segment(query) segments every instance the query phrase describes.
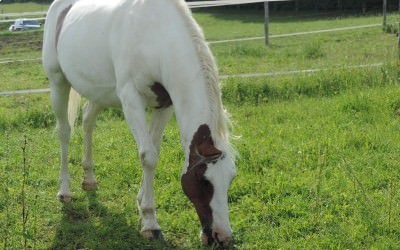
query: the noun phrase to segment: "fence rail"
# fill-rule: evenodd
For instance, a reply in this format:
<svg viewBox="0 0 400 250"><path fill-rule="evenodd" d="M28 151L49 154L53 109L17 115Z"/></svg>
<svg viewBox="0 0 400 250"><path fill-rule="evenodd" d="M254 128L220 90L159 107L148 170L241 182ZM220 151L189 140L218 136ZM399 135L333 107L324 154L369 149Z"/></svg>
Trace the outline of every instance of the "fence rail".
<svg viewBox="0 0 400 250"><path fill-rule="evenodd" d="M218 1L201 1L187 2L188 6L191 8L199 8L214 7L232 5L237 5L246 4L257 3L272 2L291 1L293 0L220 0Z"/></svg>
<svg viewBox="0 0 400 250"><path fill-rule="evenodd" d="M41 11L39 12L26 12L8 13L0 14L0 18L3 19L19 17L34 16L42 16L46 15L47 11Z"/></svg>
<svg viewBox="0 0 400 250"><path fill-rule="evenodd" d="M0 20L0 23L11 23L15 22L16 19L9 19L5 20ZM33 18L28 18L31 20L43 20L47 19L44 17L40 18L36 18L37 17Z"/></svg>

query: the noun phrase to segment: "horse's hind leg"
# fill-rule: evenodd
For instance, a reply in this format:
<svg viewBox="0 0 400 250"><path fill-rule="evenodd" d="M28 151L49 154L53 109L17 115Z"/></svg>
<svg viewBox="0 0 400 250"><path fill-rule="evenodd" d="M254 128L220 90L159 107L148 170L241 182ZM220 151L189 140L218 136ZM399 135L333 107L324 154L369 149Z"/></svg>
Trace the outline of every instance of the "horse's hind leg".
<svg viewBox="0 0 400 250"><path fill-rule="evenodd" d="M84 172L84 179L82 183L82 188L86 191L92 191L96 189L97 184L93 169L94 165L92 153L93 136L93 132L96 122L97 115L101 112L103 108L97 104L89 101L83 109L83 137L84 151L82 163L83 168Z"/></svg>
<svg viewBox="0 0 400 250"><path fill-rule="evenodd" d="M71 88L70 85L62 74L63 73L56 73L50 76L51 96L51 100L54 112L57 120L57 124L58 136L60 141L61 151L61 159L60 182L60 189L58 193L58 197L61 202L70 202L72 198L72 195L70 191L70 177L68 171L68 150L70 138L71 130L68 119L68 107L69 93Z"/></svg>

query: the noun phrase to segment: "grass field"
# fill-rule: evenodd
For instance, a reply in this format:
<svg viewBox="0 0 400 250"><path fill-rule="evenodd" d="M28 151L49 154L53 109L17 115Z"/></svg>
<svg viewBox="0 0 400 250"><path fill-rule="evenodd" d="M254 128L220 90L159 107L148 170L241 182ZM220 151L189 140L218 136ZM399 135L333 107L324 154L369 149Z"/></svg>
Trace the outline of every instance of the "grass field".
<svg viewBox="0 0 400 250"><path fill-rule="evenodd" d="M47 10L49 6L46 4L42 4L30 2L31 3L17 3L1 4L0 7L2 14L12 13L29 12L40 12L47 11Z"/></svg>
<svg viewBox="0 0 400 250"><path fill-rule="evenodd" d="M234 120L233 133L240 138L232 140L241 155L237 162L238 174L232 185L229 195L231 218L237 249L397 249L400 244L400 110L399 65L397 59L396 36L382 32L380 28L367 29L289 38L272 39L272 46L267 48L259 41L212 45L212 49L217 58L221 74L253 73L320 68L333 69L317 73L267 78L228 78L222 82L224 101ZM80 189L82 171L80 166L82 146L82 132L77 128L72 139L70 166L75 202L64 206L56 200L59 167L58 142L54 132L54 119L47 95L0 97L0 234L0 246L6 249L202 249L198 238L199 226L195 212L181 190L180 177L183 155L179 142L179 132L174 118L166 128L156 182L158 217L166 238L166 243L148 242L141 239L135 197L140 183L141 175L136 148L120 111L108 110L101 115L96 127L94 156L99 187L98 192L87 194ZM262 12L246 11L214 11L208 12L196 12L195 17L204 28L208 40L213 40L262 35ZM379 16L331 18L299 18L275 16L271 28L274 34L331 28L379 22ZM10 90L47 87L47 82L39 63L0 64L0 90ZM40 58L40 32L10 34L4 31L0 36L0 62L9 58ZM366 64L382 62L382 67L344 70L343 66Z"/></svg>

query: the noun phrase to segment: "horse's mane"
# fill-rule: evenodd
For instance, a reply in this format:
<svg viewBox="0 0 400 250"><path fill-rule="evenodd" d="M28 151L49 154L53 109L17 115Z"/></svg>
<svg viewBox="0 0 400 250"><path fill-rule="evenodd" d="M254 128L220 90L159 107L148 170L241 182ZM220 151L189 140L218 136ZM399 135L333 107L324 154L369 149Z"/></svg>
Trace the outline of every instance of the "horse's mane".
<svg viewBox="0 0 400 250"><path fill-rule="evenodd" d="M212 122L213 122L211 131L224 143L228 143L229 139L229 131L230 121L227 113L224 109L222 104L218 73L217 65L209 47L205 40L205 38L202 30L192 16L191 12L183 0L174 0L179 11L181 12L185 22L191 33L194 45L199 58L209 92L209 100L211 104Z"/></svg>

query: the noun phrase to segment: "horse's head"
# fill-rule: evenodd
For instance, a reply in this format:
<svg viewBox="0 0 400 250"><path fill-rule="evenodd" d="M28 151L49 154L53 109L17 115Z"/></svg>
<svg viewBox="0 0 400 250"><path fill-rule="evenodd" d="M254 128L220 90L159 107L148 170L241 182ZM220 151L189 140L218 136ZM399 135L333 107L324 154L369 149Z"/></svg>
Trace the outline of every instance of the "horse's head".
<svg viewBox="0 0 400 250"><path fill-rule="evenodd" d="M232 241L232 232L229 221L228 198L228 190L232 180L236 174L234 162L233 158L228 151L224 152L215 147L208 125L204 124L199 127L191 142L189 156L187 172L183 174L181 179L183 190L193 204L199 217L202 226L201 239L204 245L210 245L215 242L222 246L229 246Z"/></svg>

